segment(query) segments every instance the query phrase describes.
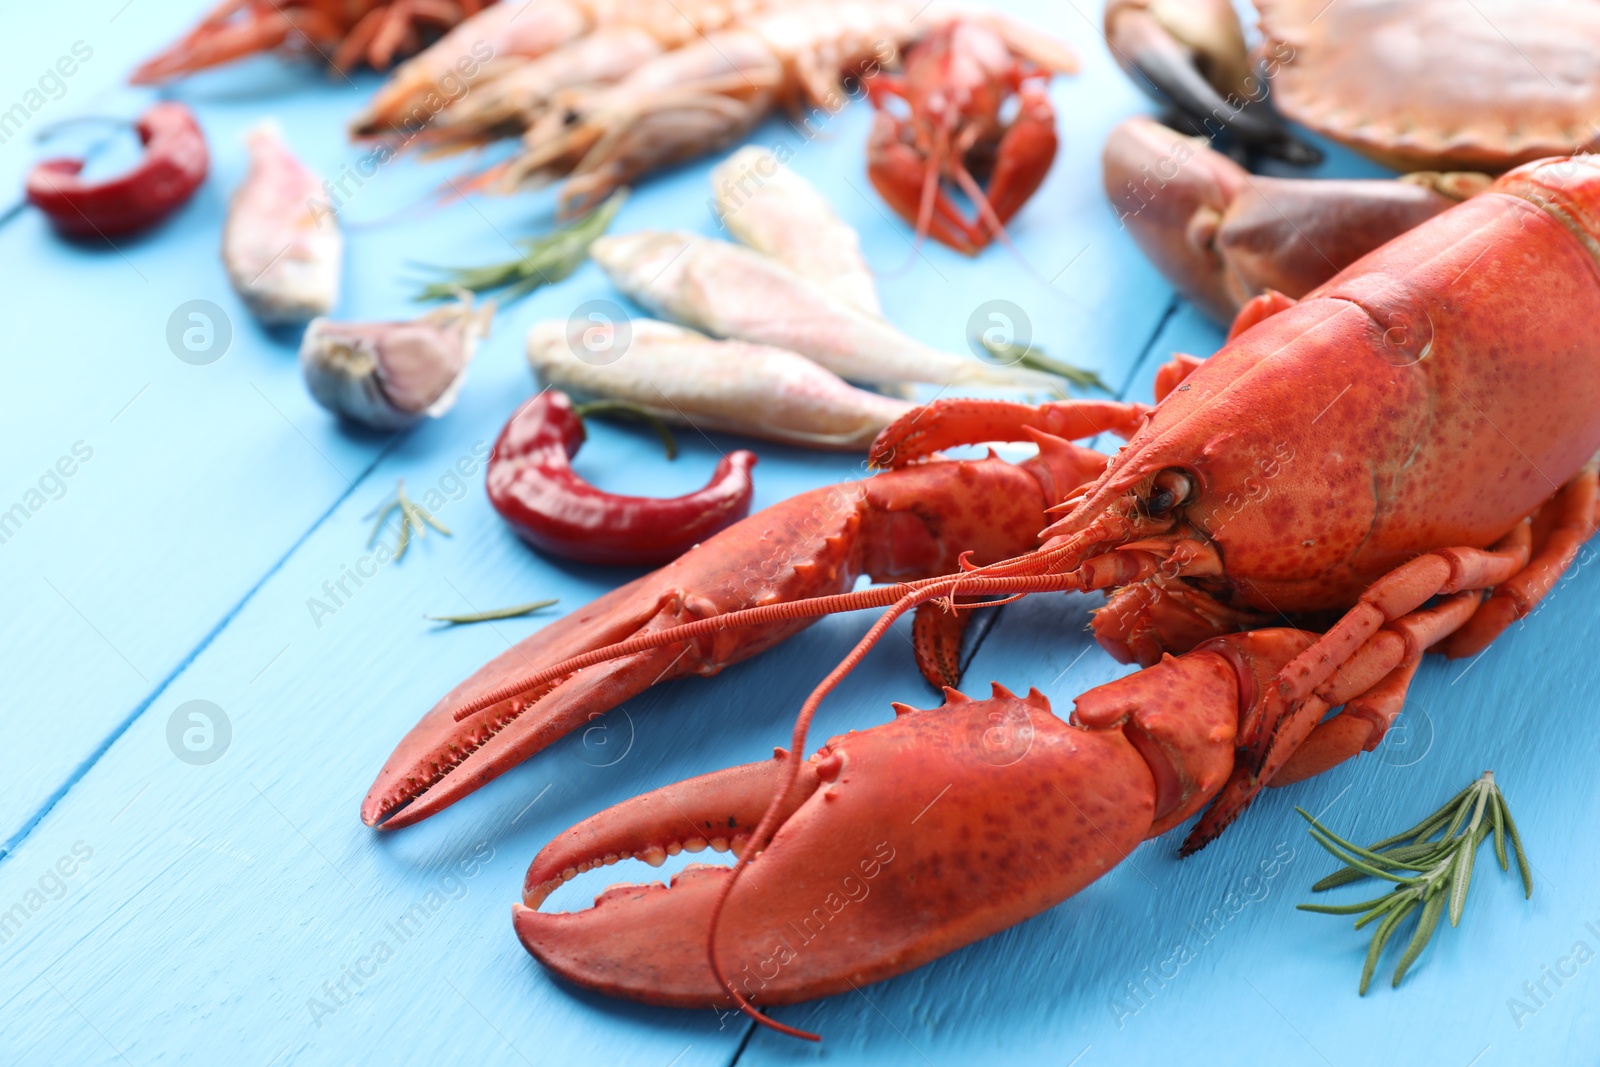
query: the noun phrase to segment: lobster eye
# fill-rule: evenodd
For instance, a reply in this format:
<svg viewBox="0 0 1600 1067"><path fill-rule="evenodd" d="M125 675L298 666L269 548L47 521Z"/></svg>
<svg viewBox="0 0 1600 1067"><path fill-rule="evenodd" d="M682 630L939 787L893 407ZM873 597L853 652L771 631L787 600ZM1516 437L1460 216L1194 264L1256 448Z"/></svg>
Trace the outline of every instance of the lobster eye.
<svg viewBox="0 0 1600 1067"><path fill-rule="evenodd" d="M1146 511L1152 517L1163 517L1176 507L1188 502L1193 491L1193 481L1186 472L1176 469L1168 469L1160 472L1154 477L1151 491L1146 501Z"/></svg>

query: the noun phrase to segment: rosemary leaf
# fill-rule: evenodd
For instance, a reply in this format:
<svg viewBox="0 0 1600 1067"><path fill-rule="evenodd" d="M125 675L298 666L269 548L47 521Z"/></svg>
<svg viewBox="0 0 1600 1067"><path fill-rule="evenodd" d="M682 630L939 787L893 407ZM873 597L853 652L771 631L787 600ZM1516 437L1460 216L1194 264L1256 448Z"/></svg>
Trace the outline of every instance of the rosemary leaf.
<svg viewBox="0 0 1600 1067"><path fill-rule="evenodd" d="M1341 915L1352 914L1359 914L1372 910L1386 909L1385 902L1392 898L1387 896L1355 904L1343 905L1300 904L1296 905L1297 910L1323 914Z"/></svg>
<svg viewBox="0 0 1600 1067"><path fill-rule="evenodd" d="M451 536L452 532L440 522L425 508L420 505L413 505L416 514L425 522L439 532L447 536Z"/></svg>
<svg viewBox="0 0 1600 1067"><path fill-rule="evenodd" d="M1449 910L1450 925L1454 927L1458 925L1463 911L1473 869L1474 859L1477 849L1475 844L1459 849L1454 863L1455 869L1450 877Z"/></svg>
<svg viewBox="0 0 1600 1067"><path fill-rule="evenodd" d="M1416 890L1411 888L1393 891L1388 895L1375 907L1361 917L1355 924L1354 928L1358 930L1386 914L1395 907L1415 901Z"/></svg>
<svg viewBox="0 0 1600 1067"><path fill-rule="evenodd" d="M408 519L403 517L397 539L393 557L396 562L400 561L404 556L409 546L411 525Z"/></svg>
<svg viewBox="0 0 1600 1067"><path fill-rule="evenodd" d="M1033 345L1021 345L1014 342L995 342L984 336L974 337L977 344L992 357L994 361L1006 365L1016 365L1060 377L1081 388L1094 388L1110 393L1110 389L1096 373L1047 355Z"/></svg>
<svg viewBox="0 0 1600 1067"><path fill-rule="evenodd" d="M1445 893L1437 892L1428 898L1424 906L1418 924L1408 945L1397 965L1393 978L1392 987L1397 988L1407 971L1419 956L1431 939L1446 902Z"/></svg>
<svg viewBox="0 0 1600 1067"><path fill-rule="evenodd" d="M1530 899L1533 885L1530 869L1517 828L1502 793L1496 797L1505 824L1511 840L1525 891L1525 899Z"/></svg>
<svg viewBox="0 0 1600 1067"><path fill-rule="evenodd" d="M1396 847L1382 854L1392 861L1396 869L1425 870L1432 867L1439 857L1441 849L1438 842L1425 842L1417 844ZM1319 892L1356 881L1368 875L1354 867L1346 867L1314 883L1312 892Z"/></svg>
<svg viewBox="0 0 1600 1067"><path fill-rule="evenodd" d="M1398 924L1415 906L1415 901L1411 901L1401 908L1390 913L1380 924L1369 947L1362 974L1359 989L1359 995L1364 995L1368 988L1382 950Z"/></svg>
<svg viewBox="0 0 1600 1067"><path fill-rule="evenodd" d="M465 614L434 616L426 616L429 620L454 625L460 625L517 618L531 614L539 610L559 603L558 599L546 599L515 606Z"/></svg>
<svg viewBox="0 0 1600 1067"><path fill-rule="evenodd" d="M432 266L427 268L442 273L441 279L425 286L414 299L419 301L456 299L462 289L477 293L505 289L500 298L502 308L545 284L553 284L566 278L582 264L593 241L606 232L626 196L626 190L619 189L600 205L582 218L541 235L516 242L523 252L519 258L479 267L452 268Z"/></svg>
<svg viewBox="0 0 1600 1067"><path fill-rule="evenodd" d="M1349 866L1359 870L1367 875L1401 883L1412 881L1389 873L1384 867L1397 868L1388 858L1355 845L1335 835L1302 809L1297 807L1297 811L1312 824L1310 832L1313 838L1327 850Z"/></svg>
<svg viewBox="0 0 1600 1067"><path fill-rule="evenodd" d="M1313 884L1311 888L1311 892L1321 892L1357 881L1367 876L1364 872L1352 867L1346 866Z"/></svg>
<svg viewBox="0 0 1600 1067"><path fill-rule="evenodd" d="M1461 826L1471 802L1467 801L1458 806L1443 835L1443 839L1448 839L1455 835L1457 831Z"/></svg>
<svg viewBox="0 0 1600 1067"><path fill-rule="evenodd" d="M1491 795L1490 789L1484 784L1478 789L1471 819L1468 825L1471 832L1476 832L1481 824L1482 818L1486 803Z"/></svg>
<svg viewBox="0 0 1600 1067"><path fill-rule="evenodd" d="M1471 884L1477 850L1492 834L1503 871L1508 869L1504 839L1509 834L1526 895L1531 897L1532 877L1514 822L1492 772L1487 772L1414 827L1363 849L1338 836L1301 809L1296 809L1308 821L1312 838L1347 865L1312 885L1313 891L1321 891L1372 876L1397 883L1387 896L1351 905L1298 905L1299 910L1338 915L1360 914L1355 930L1377 921L1363 969L1360 990L1364 996L1383 950L1400 923L1420 906L1422 910L1416 927L1396 966L1392 984L1398 986L1432 938L1447 908L1452 928L1459 924ZM1415 871L1414 877L1399 877L1394 871Z"/></svg>
<svg viewBox="0 0 1600 1067"><path fill-rule="evenodd" d="M1508 870L1508 860L1505 842L1504 822L1501 801L1497 798L1490 806L1493 826L1496 856L1502 872Z"/></svg>

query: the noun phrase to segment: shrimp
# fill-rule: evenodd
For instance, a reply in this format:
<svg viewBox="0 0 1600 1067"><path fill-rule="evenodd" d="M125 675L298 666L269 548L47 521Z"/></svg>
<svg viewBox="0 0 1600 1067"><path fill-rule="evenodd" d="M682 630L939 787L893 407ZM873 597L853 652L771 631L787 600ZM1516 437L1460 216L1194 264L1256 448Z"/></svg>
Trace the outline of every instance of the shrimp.
<svg viewBox="0 0 1600 1067"><path fill-rule="evenodd" d="M543 116L563 91L610 85L665 51L656 37L637 25L625 25L601 30L522 65L490 81L440 111L422 135L429 147L465 147L519 134Z"/></svg>
<svg viewBox="0 0 1600 1067"><path fill-rule="evenodd" d="M458 99L472 81L487 79L578 38L592 30L591 5L583 0L509 0L491 5L454 27L434 44L399 66L349 126L354 137L388 136L409 119L414 125L424 124L442 108L444 101Z"/></svg>
<svg viewBox="0 0 1600 1067"><path fill-rule="evenodd" d="M638 39L608 39L610 32L628 28L646 34L657 46L656 52L668 51L785 0L503 0L462 23L429 48L399 68L350 125L354 136L385 136L405 122L413 129L438 116L442 109L460 103L471 86L486 86L533 60L552 59L549 71L528 76L533 84L550 86L552 72L591 72L596 76L553 88L611 84L649 57L637 55ZM472 107L451 122L461 128L472 121ZM487 138L500 118L490 118L482 127ZM603 55L609 42L619 47L617 56ZM631 63L617 67L628 54L635 57ZM486 114L497 114L500 109L492 105Z"/></svg>
<svg viewBox="0 0 1600 1067"><path fill-rule="evenodd" d="M716 336L775 346L802 354L844 379L869 383L923 382L944 385L966 384L1046 389L1055 385L1051 377L1021 368L996 366L934 350L800 275L772 257L726 242L678 232L643 231L632 234L599 238L589 253L624 294L661 316Z"/></svg>
<svg viewBox="0 0 1600 1067"><path fill-rule="evenodd" d="M613 86L565 93L524 136L523 152L493 175L501 189L565 178L561 201L565 214L580 214L617 187L657 168L731 144L776 107L841 107L846 98L840 82L849 71L866 78L897 57L899 46L922 31L909 0L822 0L785 6L741 20L729 29L706 34L643 65Z"/></svg>
<svg viewBox="0 0 1600 1067"><path fill-rule="evenodd" d="M331 311L337 303L344 243L332 209L320 206L323 193L322 181L290 152L277 125L268 120L245 134L251 160L247 175L232 197L223 231L222 260L233 287L257 318L267 324L302 323Z"/></svg>

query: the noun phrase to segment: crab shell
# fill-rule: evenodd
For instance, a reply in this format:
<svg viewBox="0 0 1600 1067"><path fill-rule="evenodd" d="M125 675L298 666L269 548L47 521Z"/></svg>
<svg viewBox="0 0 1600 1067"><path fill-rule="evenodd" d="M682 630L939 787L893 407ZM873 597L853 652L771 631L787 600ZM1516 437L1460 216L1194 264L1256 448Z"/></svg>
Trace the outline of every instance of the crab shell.
<svg viewBox="0 0 1600 1067"><path fill-rule="evenodd" d="M1404 171L1433 169L1501 171L1530 160L1600 149L1600 4L1562 0L1337 0L1256 0L1263 37L1262 54L1273 74L1272 93L1284 116L1382 163Z"/></svg>

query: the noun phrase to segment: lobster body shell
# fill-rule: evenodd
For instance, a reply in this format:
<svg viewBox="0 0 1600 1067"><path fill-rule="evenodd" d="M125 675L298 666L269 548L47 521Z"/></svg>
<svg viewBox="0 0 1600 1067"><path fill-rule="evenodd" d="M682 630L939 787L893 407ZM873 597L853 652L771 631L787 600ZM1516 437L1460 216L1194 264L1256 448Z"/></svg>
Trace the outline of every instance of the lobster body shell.
<svg viewBox="0 0 1600 1067"><path fill-rule="evenodd" d="M1591 326L1600 314L1600 276L1593 224L1600 212L1600 166L1577 159L1563 165L1574 177L1553 190L1526 169L1367 256L1296 304L1245 329L1157 408L1148 427L1115 460L1083 509L1088 512L1161 468L1179 467L1196 475L1199 488L1184 517L1221 550L1229 584L1247 604L1264 611L1305 612L1346 608L1376 579L1417 554L1445 546L1488 547L1550 496L1600 448L1600 336Z"/></svg>

